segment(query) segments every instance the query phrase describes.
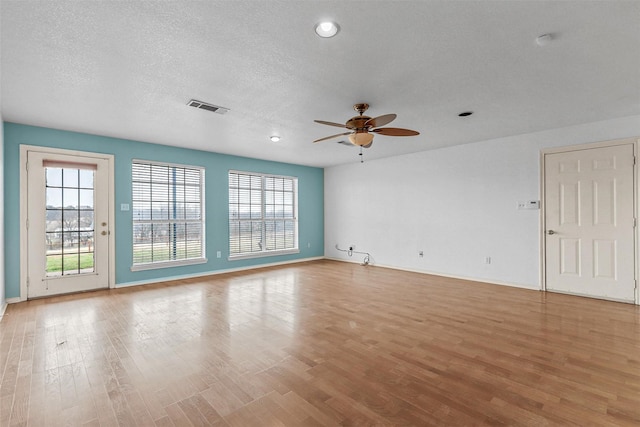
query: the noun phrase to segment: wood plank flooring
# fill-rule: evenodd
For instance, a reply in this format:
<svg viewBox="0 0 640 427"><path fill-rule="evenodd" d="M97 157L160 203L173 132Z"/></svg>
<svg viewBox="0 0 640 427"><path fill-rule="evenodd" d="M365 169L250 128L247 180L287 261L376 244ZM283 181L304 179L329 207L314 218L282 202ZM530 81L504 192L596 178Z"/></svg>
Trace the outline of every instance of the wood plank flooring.
<svg viewBox="0 0 640 427"><path fill-rule="evenodd" d="M636 306L323 260L314 262L144 286L45 299L10 305L0 324L0 426L135 426L219 426L450 425L557 425L640 426L640 308Z"/></svg>

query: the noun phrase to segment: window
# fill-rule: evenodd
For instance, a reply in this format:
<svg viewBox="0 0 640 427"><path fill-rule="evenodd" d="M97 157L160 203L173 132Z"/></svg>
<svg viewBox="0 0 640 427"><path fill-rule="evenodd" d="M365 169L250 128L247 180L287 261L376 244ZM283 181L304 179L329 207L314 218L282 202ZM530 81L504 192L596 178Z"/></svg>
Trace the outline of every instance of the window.
<svg viewBox="0 0 640 427"><path fill-rule="evenodd" d="M297 189L297 178L292 177L276 176L245 172L229 171L229 236L230 258L242 258L298 252Z"/></svg>
<svg viewBox="0 0 640 427"><path fill-rule="evenodd" d="M195 167L145 162L135 160L132 165L133 270L192 264L206 262L204 246L204 169Z"/></svg>

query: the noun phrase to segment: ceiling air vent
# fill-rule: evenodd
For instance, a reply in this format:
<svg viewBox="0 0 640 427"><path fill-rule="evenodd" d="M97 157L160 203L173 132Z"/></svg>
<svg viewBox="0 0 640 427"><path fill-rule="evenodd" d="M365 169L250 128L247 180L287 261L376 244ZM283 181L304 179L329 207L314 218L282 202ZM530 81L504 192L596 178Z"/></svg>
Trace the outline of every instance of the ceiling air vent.
<svg viewBox="0 0 640 427"><path fill-rule="evenodd" d="M230 110L227 108L218 106L200 101L199 101L192 99L186 104L189 106L214 112L220 114L225 114Z"/></svg>

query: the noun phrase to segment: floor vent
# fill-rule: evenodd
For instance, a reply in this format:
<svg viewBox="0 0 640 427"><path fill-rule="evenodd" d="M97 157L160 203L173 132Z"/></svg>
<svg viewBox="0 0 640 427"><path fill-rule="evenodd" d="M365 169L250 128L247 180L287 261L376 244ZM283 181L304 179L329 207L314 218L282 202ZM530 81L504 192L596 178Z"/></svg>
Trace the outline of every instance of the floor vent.
<svg viewBox="0 0 640 427"><path fill-rule="evenodd" d="M192 99L186 104L189 106L213 112L220 114L225 114L230 110L227 108L218 106L200 101Z"/></svg>

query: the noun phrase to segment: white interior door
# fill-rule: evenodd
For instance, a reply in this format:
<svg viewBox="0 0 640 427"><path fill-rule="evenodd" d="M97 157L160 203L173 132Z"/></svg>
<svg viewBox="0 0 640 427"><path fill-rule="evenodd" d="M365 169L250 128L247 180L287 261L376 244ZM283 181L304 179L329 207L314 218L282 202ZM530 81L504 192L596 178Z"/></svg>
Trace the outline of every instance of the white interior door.
<svg viewBox="0 0 640 427"><path fill-rule="evenodd" d="M544 158L545 171L546 281L547 290L564 292L601 298L633 302L635 291L634 212L634 149L632 144L547 154Z"/></svg>
<svg viewBox="0 0 640 427"><path fill-rule="evenodd" d="M29 151L27 155L27 258L27 270L28 298L105 288L109 287L109 161L105 159Z"/></svg>

